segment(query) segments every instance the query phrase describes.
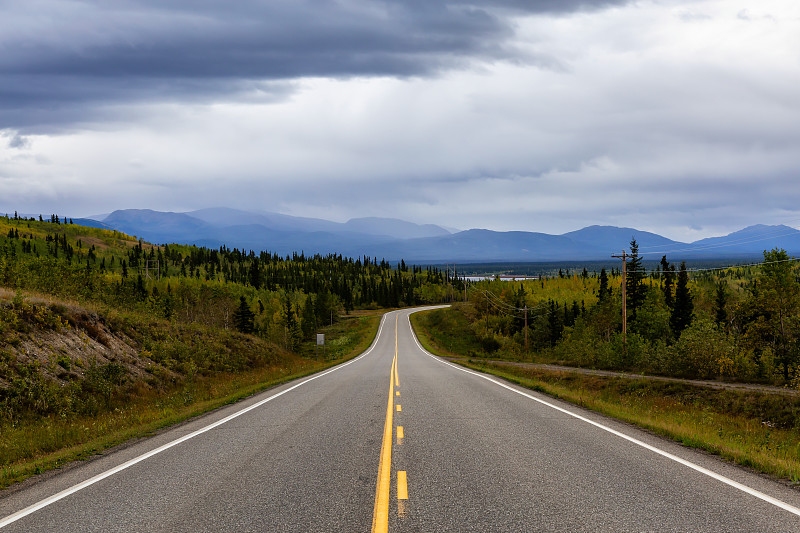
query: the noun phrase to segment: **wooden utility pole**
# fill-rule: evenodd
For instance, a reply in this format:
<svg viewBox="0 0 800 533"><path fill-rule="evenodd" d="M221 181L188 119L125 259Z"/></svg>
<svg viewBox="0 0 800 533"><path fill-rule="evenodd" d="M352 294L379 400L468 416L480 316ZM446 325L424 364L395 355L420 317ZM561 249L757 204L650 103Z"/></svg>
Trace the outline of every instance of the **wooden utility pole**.
<svg viewBox="0 0 800 533"><path fill-rule="evenodd" d="M627 349L627 323L626 300L626 260L628 255L624 249L621 255L612 255L613 258L622 258L622 314L623 323L622 325L624 348Z"/></svg>
<svg viewBox="0 0 800 533"><path fill-rule="evenodd" d="M453 280L450 275L449 270L449 264L447 264L447 271L448 293L448 297L450 302L453 302L455 297L454 298L453 284ZM455 271L455 264L454 266L454 273Z"/></svg>
<svg viewBox="0 0 800 533"><path fill-rule="evenodd" d="M524 308L524 312L525 316L524 317L525 339L525 347L526 355L528 352L528 314L527 305L525 305Z"/></svg>

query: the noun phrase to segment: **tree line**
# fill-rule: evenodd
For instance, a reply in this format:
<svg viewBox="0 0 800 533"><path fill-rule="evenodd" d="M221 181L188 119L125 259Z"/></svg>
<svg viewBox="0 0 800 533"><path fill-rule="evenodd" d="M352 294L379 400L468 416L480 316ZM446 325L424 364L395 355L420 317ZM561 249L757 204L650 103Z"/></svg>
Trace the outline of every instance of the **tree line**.
<svg viewBox="0 0 800 533"><path fill-rule="evenodd" d="M337 320L339 315L357 308L389 308L443 302L452 281L450 274L435 267L395 264L369 257L349 258L339 254L319 255L294 254L283 256L268 252L245 251L222 246L218 249L172 244L156 246L117 232L64 223L55 214L50 221L0 217L0 223L7 227L0 234L0 285L13 289L28 290L144 311L169 320L193 321L257 334L291 348L322 326Z"/></svg>
<svg viewBox="0 0 800 533"><path fill-rule="evenodd" d="M546 278L521 282L487 281L472 284L469 303L453 311L467 316L475 342L475 355L522 358L600 368L640 371L679 376L759 381L796 386L800 381L800 273L797 263L782 249L764 250L762 265L692 272L682 260L677 268L665 255L654 270L646 271L642 266L637 243L633 239L626 265L625 289L627 321L624 335L621 300L623 279L619 269Z"/></svg>

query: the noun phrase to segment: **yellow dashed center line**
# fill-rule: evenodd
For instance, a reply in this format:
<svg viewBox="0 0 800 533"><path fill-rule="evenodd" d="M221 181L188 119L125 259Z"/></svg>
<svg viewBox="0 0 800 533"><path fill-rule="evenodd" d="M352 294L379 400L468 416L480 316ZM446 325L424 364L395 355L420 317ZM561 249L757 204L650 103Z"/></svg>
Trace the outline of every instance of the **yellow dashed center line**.
<svg viewBox="0 0 800 533"><path fill-rule="evenodd" d="M400 500L408 500L407 482L407 478L406 471L397 471L397 498Z"/></svg>
<svg viewBox="0 0 800 533"><path fill-rule="evenodd" d="M394 382L396 387L399 387L399 379L397 365L397 356L398 352L397 337L397 320L396 318L395 340L395 353L394 376Z"/></svg>
<svg viewBox="0 0 800 533"><path fill-rule="evenodd" d="M397 337L398 321L396 316L395 327L395 352L390 371L390 388L384 429L376 488L375 501L373 513L372 532L388 533L388 521L390 490L391 466L391 457L394 402L395 397L400 397L400 391L395 389L399 388L398 363L398 342ZM406 515L408 495L406 471L397 471L397 482L398 516L402 517ZM404 427L397 425L397 444L402 445L404 438ZM396 404L396 412L402 412L401 404Z"/></svg>
<svg viewBox="0 0 800 533"><path fill-rule="evenodd" d="M376 491L371 532L376 533L388 533L388 515L391 469L391 455L393 424L393 393L395 386L394 381L397 357L397 339L395 343L396 350L390 373L390 384L386 418L384 428L376 487ZM397 318L394 332L397 338Z"/></svg>

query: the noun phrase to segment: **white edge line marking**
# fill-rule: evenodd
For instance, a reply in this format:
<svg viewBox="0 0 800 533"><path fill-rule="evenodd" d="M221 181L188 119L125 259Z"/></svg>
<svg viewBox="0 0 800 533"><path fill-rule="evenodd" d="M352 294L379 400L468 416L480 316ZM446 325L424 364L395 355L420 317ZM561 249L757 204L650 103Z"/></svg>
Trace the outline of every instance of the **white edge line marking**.
<svg viewBox="0 0 800 533"><path fill-rule="evenodd" d="M211 424L170 442L77 484L40 501L30 506L5 517L0 522L0 529L85 488L166 450L213 429L265 404L270 401L310 382L347 366L367 356L376 346L380 338L383 326L389 313L385 313L382 317L379 330L372 344L364 353L353 359L314 376L241 410Z"/></svg>
<svg viewBox="0 0 800 533"><path fill-rule="evenodd" d="M421 346L411 326L409 317L408 321L412 336L418 348L424 353L436 361L466 373L476 376L563 413L596 427L685 466L762 500L800 517L800 509L745 485L672 454L599 423L543 400L482 374L453 364L433 355Z"/></svg>

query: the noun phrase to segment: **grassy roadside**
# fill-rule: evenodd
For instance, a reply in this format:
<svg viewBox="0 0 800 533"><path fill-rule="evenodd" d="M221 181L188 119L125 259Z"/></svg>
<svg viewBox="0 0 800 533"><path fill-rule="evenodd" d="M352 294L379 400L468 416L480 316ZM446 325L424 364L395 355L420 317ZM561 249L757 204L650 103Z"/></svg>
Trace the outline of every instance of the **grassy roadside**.
<svg viewBox="0 0 800 533"><path fill-rule="evenodd" d="M472 357L464 366L503 378L523 386L639 426L691 447L702 449L733 462L788 481L795 485L800 484L800 402L773 394L713 389L691 385L657 382L652 380L594 376L568 372L556 372L487 362ZM434 330L425 328L419 313L411 316L412 325L422 345L432 353L439 355L460 355L441 348L442 343Z"/></svg>
<svg viewBox="0 0 800 533"><path fill-rule="evenodd" d="M220 374L186 383L181 388L165 393L139 398L122 408L93 417L64 420L51 417L33 424L21 424L5 428L0 439L0 456L4 457L0 472L0 488L5 488L36 474L57 468L69 462L84 459L134 438L145 437L156 431L237 401L277 385L315 373L350 359L361 353L370 345L377 333L382 312L344 319L325 331L333 346L326 358L298 358L280 365L272 365L244 372ZM313 353L313 346L304 347L303 351Z"/></svg>

